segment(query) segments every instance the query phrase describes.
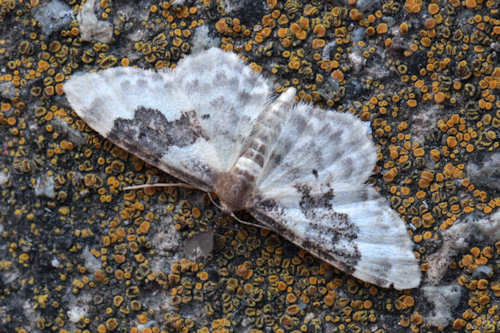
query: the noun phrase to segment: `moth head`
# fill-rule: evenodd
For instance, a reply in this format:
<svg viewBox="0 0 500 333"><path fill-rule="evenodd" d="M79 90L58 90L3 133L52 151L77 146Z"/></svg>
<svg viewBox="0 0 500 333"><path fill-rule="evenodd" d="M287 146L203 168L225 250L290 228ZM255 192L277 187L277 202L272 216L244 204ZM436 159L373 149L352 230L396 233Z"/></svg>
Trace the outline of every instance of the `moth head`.
<svg viewBox="0 0 500 333"><path fill-rule="evenodd" d="M253 193L255 186L255 184L244 177L234 173L226 172L218 175L214 188L214 191L220 199L220 203L224 212L228 213L245 209L249 207L250 199Z"/></svg>

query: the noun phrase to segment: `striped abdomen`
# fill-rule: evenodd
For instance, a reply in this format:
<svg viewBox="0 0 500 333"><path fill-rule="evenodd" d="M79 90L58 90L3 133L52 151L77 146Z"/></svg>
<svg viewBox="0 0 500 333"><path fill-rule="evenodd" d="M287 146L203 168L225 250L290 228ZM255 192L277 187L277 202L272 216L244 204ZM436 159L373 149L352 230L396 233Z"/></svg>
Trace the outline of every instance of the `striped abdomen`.
<svg viewBox="0 0 500 333"><path fill-rule="evenodd" d="M290 88L280 95L277 100L270 104L258 117L250 135L247 139L245 149L233 167L229 172L223 173L218 177L214 190L219 197L224 208L230 211L234 211L244 209L252 205L251 200L255 187L257 177L261 174L265 161L269 154L269 147L277 140L280 133L283 122L283 113L289 111L295 100L295 88Z"/></svg>

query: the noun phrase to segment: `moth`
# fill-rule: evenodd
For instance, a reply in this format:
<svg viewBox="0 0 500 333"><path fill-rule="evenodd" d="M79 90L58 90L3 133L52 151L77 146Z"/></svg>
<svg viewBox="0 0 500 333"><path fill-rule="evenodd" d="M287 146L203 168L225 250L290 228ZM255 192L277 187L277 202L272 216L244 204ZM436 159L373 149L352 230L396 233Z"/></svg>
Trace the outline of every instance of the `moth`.
<svg viewBox="0 0 500 333"><path fill-rule="evenodd" d="M172 70L155 71L126 67L72 76L63 87L70 105L88 125L110 141L163 171L200 190L217 194L224 212L245 210L264 227L272 230L330 264L360 279L382 287L399 289L416 288L420 282L420 271L405 224L376 190L366 182L376 164L376 150L365 123L350 114L321 109L296 100L296 89L289 88L274 99L272 82L256 72L235 54L212 48L194 55L187 56Z"/></svg>

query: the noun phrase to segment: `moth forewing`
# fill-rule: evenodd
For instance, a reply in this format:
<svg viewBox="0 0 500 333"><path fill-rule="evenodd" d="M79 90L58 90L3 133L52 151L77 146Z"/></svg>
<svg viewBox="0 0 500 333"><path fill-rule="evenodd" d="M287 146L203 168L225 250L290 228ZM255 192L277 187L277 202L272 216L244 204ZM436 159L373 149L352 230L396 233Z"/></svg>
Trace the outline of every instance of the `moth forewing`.
<svg viewBox="0 0 500 333"><path fill-rule="evenodd" d="M235 54L213 48L182 59L174 70L157 72L132 68L112 68L100 72L73 76L63 86L71 106L89 126L119 146L160 169L197 188L218 194L226 211L246 209L263 224L320 258L356 277L383 287L393 286L397 289L414 288L420 284L420 271L405 224L382 197L370 186L365 184L375 165L376 151L365 124L352 115L329 110L322 110L305 103L295 103L295 88L289 88L270 104L273 84L248 66Z"/></svg>

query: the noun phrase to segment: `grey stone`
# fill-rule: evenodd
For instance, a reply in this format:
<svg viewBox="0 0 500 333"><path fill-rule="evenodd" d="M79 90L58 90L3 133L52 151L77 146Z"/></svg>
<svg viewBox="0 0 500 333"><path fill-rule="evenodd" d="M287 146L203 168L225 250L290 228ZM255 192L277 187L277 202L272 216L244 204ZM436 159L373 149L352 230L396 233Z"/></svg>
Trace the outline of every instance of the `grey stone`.
<svg viewBox="0 0 500 333"><path fill-rule="evenodd" d="M35 188L35 195L39 197L43 196L51 199L55 198L54 179L53 177L47 174L46 174L37 178L37 180Z"/></svg>
<svg viewBox="0 0 500 333"><path fill-rule="evenodd" d="M71 7L64 3L58 0L54 0L46 4L38 6L33 9L32 13L34 17L39 23L43 34L48 36L54 32L57 31L70 24L74 17Z"/></svg>
<svg viewBox="0 0 500 333"><path fill-rule="evenodd" d="M17 95L16 89L13 83L9 81L5 82L1 82L0 85L0 96L5 98L10 99L15 98Z"/></svg>
<svg viewBox="0 0 500 333"><path fill-rule="evenodd" d="M426 286L422 288L425 298L434 305L434 309L432 310L427 318L428 323L437 327L446 327L450 322L453 319L452 312L458 305L463 292L463 290L461 286L457 284L449 284L451 285L430 286Z"/></svg>
<svg viewBox="0 0 500 333"><path fill-rule="evenodd" d="M493 153L484 158L482 162L469 162L466 168L468 176L474 183L493 189L500 190L500 153Z"/></svg>
<svg viewBox="0 0 500 333"><path fill-rule="evenodd" d="M201 257L205 257L211 253L213 249L214 241L214 233L210 231L205 232L201 232L197 234L192 238L188 240L183 243L182 256L192 261L198 261Z"/></svg>
<svg viewBox="0 0 500 333"><path fill-rule="evenodd" d="M113 26L110 22L98 20L96 15L94 6L95 4L95 0L88 0L80 11L77 16L78 21L82 40L85 41L108 43L111 42L113 35Z"/></svg>

